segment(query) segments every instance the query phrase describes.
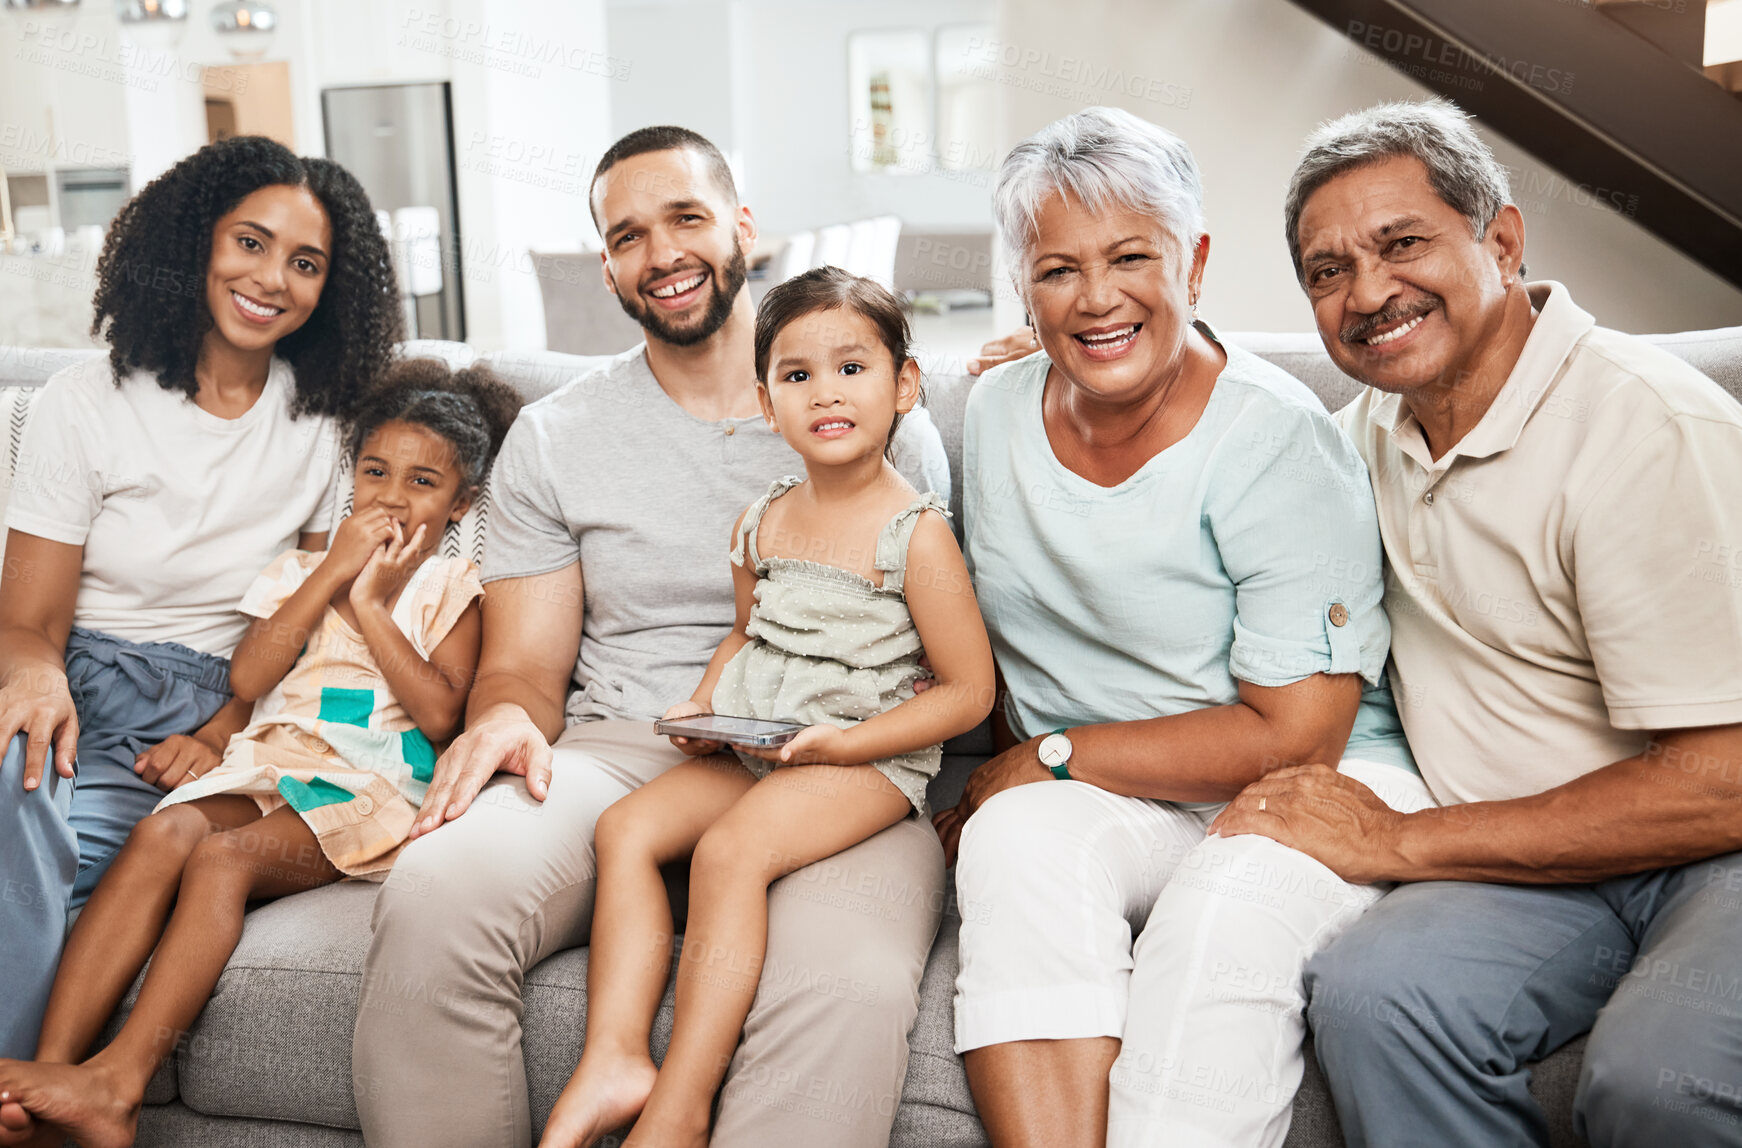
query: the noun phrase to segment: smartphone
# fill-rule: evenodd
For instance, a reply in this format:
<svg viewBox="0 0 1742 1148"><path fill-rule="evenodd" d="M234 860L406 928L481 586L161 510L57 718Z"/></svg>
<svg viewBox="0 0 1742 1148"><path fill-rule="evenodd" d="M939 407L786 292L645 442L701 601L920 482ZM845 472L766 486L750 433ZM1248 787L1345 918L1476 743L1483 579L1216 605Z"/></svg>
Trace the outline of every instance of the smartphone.
<svg viewBox="0 0 1742 1148"><path fill-rule="evenodd" d="M785 744L807 727L803 724L724 715L698 714L680 718L655 721L655 732L664 736L677 736L707 741L719 741L731 744L758 747L771 747Z"/></svg>

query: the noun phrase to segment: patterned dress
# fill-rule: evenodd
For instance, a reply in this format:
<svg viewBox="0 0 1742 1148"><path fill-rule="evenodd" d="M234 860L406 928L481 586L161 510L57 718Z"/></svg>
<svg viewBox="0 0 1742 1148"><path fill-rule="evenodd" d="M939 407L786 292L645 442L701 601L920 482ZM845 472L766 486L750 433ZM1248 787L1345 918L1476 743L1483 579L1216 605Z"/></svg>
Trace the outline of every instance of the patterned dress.
<svg viewBox="0 0 1742 1148"><path fill-rule="evenodd" d="M406 838L431 779L437 751L393 693L363 638L329 603L294 666L271 692L257 700L250 725L231 739L220 766L171 792L156 808L225 793L251 795L265 814L289 804L314 831L327 858L346 875L384 879ZM392 607L392 619L420 656L428 659L482 589L477 568L463 559L434 556L418 567ZM255 618L270 618L319 565L327 554L291 551L274 560L249 589L238 609Z"/></svg>
<svg viewBox="0 0 1742 1148"><path fill-rule="evenodd" d="M884 574L881 587L853 571L809 560L759 555L756 530L771 502L804 480L790 477L779 480L746 512L730 556L735 565L750 567L759 578L746 630L751 639L724 667L713 698L716 714L848 727L884 712L913 696L913 683L926 674L917 661L924 652L903 593L909 540L921 515L930 509L948 517L947 505L933 493L923 497L891 519L879 533L873 566ZM925 789L941 764L941 744L869 763L906 795L920 816L929 816ZM776 764L739 752L740 758L757 778L766 777Z"/></svg>

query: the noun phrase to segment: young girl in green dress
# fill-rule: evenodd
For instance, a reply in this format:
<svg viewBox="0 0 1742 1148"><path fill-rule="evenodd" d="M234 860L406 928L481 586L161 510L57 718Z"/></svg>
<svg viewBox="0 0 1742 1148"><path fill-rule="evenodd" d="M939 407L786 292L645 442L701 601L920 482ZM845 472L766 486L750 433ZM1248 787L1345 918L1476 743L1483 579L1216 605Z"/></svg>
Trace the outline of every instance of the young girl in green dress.
<svg viewBox="0 0 1742 1148"><path fill-rule="evenodd" d="M780 480L736 522L729 542L738 616L691 698L669 709L667 718L713 713L799 722L808 727L784 746L722 754L720 742L672 739L691 758L606 810L597 827L598 884L589 961L589 1020L581 1062L546 1124L544 1146L583 1146L634 1120L627 1145L706 1145L710 1110L756 991L767 940L767 894L772 881L860 842L908 816L928 816L924 787L939 767L942 741L975 727L990 712L993 659L962 557L939 499L919 496L884 457L896 421L919 400L921 382L900 303L874 282L822 267L775 287L758 311L755 357L763 415L804 460L808 478ZM691 858L690 915L678 973L674 1036L660 1069L649 1056L650 1029L666 984L673 922L658 867ZM935 682L916 699L924 654Z"/></svg>

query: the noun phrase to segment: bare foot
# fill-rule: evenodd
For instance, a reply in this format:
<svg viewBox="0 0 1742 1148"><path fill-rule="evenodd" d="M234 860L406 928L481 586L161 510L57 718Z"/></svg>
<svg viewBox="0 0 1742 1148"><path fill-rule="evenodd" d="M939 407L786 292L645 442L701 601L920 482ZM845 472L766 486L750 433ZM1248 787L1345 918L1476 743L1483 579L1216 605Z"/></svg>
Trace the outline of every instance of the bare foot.
<svg viewBox="0 0 1742 1148"><path fill-rule="evenodd" d="M657 1092L649 1100L627 1139L623 1141L622 1148L708 1148L710 1111L707 1103L697 1106L675 1101L669 1092L662 1094Z"/></svg>
<svg viewBox="0 0 1742 1148"><path fill-rule="evenodd" d="M0 1104L0 1144L17 1143L17 1139L9 1139L9 1135L14 1137L29 1133L32 1129L33 1121L29 1113L18 1103L8 1100Z"/></svg>
<svg viewBox="0 0 1742 1148"><path fill-rule="evenodd" d="M657 1078L657 1070L649 1057L618 1056L601 1052L590 1057L584 1053L577 1070L559 1097L546 1124L539 1148L589 1148L608 1133L633 1122L642 1110Z"/></svg>
<svg viewBox="0 0 1742 1148"><path fill-rule="evenodd" d="M0 1105L21 1107L39 1124L52 1125L83 1148L130 1148L134 1140L143 1095L125 1087L120 1076L111 1069L91 1063L80 1066L0 1060Z"/></svg>
<svg viewBox="0 0 1742 1148"><path fill-rule="evenodd" d="M655 1115L648 1115L637 1121L628 1138L622 1142L622 1148L708 1148L708 1123L705 1112L700 1120L666 1121Z"/></svg>
<svg viewBox="0 0 1742 1148"><path fill-rule="evenodd" d="M27 1111L15 1102L0 1103L0 1148L62 1148L67 1138L65 1133L43 1122L34 1120Z"/></svg>
<svg viewBox="0 0 1742 1148"><path fill-rule="evenodd" d="M45 1141L44 1126L35 1121L21 1105L11 1100L0 1104L0 1148L39 1148Z"/></svg>

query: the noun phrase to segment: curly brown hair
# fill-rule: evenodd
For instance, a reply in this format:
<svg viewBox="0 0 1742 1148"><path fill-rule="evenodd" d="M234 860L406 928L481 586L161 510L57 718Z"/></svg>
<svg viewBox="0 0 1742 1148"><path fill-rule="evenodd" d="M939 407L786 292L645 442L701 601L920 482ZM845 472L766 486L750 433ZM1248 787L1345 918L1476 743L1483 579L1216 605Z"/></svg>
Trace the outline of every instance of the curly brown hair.
<svg viewBox="0 0 1742 1148"><path fill-rule="evenodd" d="M482 488L493 460L523 403L518 393L481 363L452 371L445 362L431 357L396 361L376 384L362 397L349 426L350 455L356 458L370 434L389 421L403 421L429 429L454 447L456 464L462 469L462 487Z"/></svg>
<svg viewBox="0 0 1742 1148"><path fill-rule="evenodd" d="M164 389L198 394L195 370L204 337L214 326L204 292L215 223L252 192L274 184L306 188L323 205L333 232L333 249L327 278L316 309L299 329L279 340L274 353L286 359L296 372L292 414L348 416L368 384L386 369L402 332L402 317L390 254L365 191L351 174L331 160L299 157L273 139L240 135L204 146L152 181L122 207L110 229L98 264L92 333L110 343L110 362L118 383L133 371L150 371Z"/></svg>

